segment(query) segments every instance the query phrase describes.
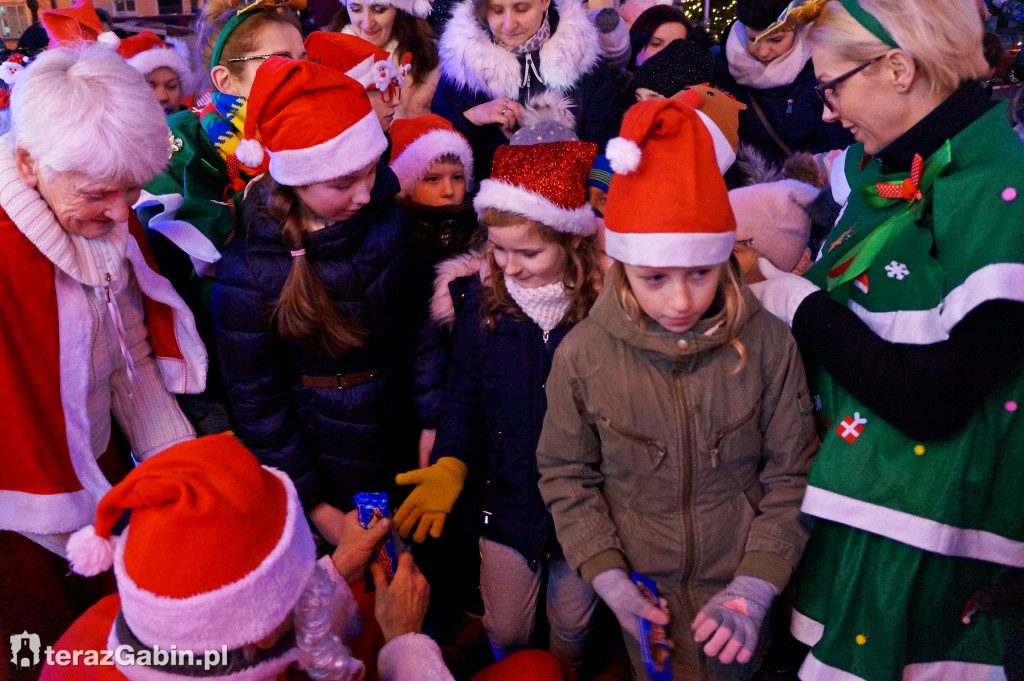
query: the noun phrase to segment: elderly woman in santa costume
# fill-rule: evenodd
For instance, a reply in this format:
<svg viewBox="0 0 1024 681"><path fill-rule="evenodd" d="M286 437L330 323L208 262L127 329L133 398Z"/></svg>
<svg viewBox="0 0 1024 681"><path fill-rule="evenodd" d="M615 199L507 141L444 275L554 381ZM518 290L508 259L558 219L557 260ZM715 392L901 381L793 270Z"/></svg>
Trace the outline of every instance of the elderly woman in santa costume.
<svg viewBox="0 0 1024 681"><path fill-rule="evenodd" d="M60 48L43 53L19 76L12 91L12 130L0 140L0 254L0 313L4 330L0 342L0 383L7 425L5 462L0 467L0 529L21 533L55 553L63 554L68 534L88 523L99 498L111 487L104 472L114 453L100 459L111 443L112 415L126 436L135 460L146 460L171 445L195 438L194 431L169 392L198 392L204 388L208 360L188 309L169 283L153 270L138 240L142 230L131 208L144 184L163 168L170 153L169 132L159 104L142 76L108 47L96 45L77 51ZM27 583L0 596L6 607L21 594L42 583L42 577L27 570ZM17 573L18 560L5 548L5 572ZM57 603L56 593L35 602Z"/></svg>

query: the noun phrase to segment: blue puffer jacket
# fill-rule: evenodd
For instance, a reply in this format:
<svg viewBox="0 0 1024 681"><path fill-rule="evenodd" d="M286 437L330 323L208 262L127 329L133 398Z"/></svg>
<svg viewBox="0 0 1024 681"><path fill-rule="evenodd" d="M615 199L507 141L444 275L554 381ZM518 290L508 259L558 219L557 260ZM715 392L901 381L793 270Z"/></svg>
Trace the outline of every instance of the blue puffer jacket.
<svg viewBox="0 0 1024 681"><path fill-rule="evenodd" d="M442 401L441 416L434 447L434 459L452 455L466 463L470 471L463 496L469 502L478 532L484 537L511 547L523 555L533 569L544 556L562 554L553 533L553 522L539 493L536 451L547 406L544 386L555 350L572 326L560 325L551 331L545 344L542 330L531 320L503 315L492 333L482 330L480 296L483 289L478 275L454 279L449 287L455 309L451 366Z"/></svg>
<svg viewBox="0 0 1024 681"><path fill-rule="evenodd" d="M392 490L394 474L415 466L419 430L434 426L443 372L443 356L426 319L432 274L416 253L394 197L399 189L397 177L382 163L368 204L351 218L305 236L306 256L326 285L329 295L344 314L360 319L371 332L365 345L336 358L305 341L280 337L270 318L292 264L289 248L280 237L278 223L264 211L259 191L251 191L243 206L240 232L224 250L212 299L217 344L241 439L264 464L284 470L294 481L306 511L324 501L343 510L351 510L354 492ZM376 379L345 389L301 386L302 376L328 377L377 371Z"/></svg>
<svg viewBox="0 0 1024 681"><path fill-rule="evenodd" d="M574 122L573 128L581 140L596 143L601 150L618 131L617 113L611 76L600 55L598 34L577 0L554 0L548 12L551 35L540 48L529 55L535 68L527 68L527 56L517 56L494 42L488 29L476 19L471 0L464 0L454 10L439 43L442 73L432 104L432 111L450 121L469 141L473 150L475 173L478 178L488 178L495 149L508 141L498 125L473 126L462 114L469 109L501 97L544 111L540 117Z"/></svg>

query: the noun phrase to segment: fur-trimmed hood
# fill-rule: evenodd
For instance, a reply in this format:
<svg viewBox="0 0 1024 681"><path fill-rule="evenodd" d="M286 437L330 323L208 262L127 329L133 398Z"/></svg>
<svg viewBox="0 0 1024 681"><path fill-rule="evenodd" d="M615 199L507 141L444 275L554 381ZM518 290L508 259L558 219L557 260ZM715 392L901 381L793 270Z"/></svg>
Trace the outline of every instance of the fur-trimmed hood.
<svg viewBox="0 0 1024 681"><path fill-rule="evenodd" d="M493 41L488 29L480 24L475 15L471 0L464 0L456 6L440 40L439 48L443 75L462 87L487 94L491 98L505 97L518 100L523 69L518 57ZM546 88L566 93L600 60L599 36L596 28L587 17L578 0L553 0L549 13L554 32L539 50L539 69Z"/></svg>
<svg viewBox="0 0 1024 681"><path fill-rule="evenodd" d="M481 282L486 282L489 274L487 260L482 252L473 250L440 263L437 267L437 274L434 284L434 290L430 305L431 320L439 326L454 327L455 315L454 303L448 285L457 278L475 274L479 275Z"/></svg>

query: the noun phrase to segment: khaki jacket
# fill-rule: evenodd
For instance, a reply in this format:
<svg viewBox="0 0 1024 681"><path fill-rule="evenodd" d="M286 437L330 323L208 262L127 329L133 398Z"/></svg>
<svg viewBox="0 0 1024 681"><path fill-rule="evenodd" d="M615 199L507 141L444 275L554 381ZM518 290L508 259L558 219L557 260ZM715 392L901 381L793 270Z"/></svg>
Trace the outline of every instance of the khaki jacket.
<svg viewBox="0 0 1024 681"><path fill-rule="evenodd" d="M738 573L762 578L783 589L800 557L809 531L800 510L808 470L817 445L803 365L787 326L765 311L747 289L738 337L748 355L741 369L739 352L726 341L723 312L701 321L689 333L673 335L652 322L644 329L628 319L611 285L607 284L588 317L569 334L558 349L546 386L548 408L537 452L541 492L554 518L557 536L571 565L588 581L601 571L615 567L641 572L657 581L659 593L669 601L676 678L709 678L706 658L698 653L688 626L702 606ZM710 678L726 678L711 669Z"/></svg>

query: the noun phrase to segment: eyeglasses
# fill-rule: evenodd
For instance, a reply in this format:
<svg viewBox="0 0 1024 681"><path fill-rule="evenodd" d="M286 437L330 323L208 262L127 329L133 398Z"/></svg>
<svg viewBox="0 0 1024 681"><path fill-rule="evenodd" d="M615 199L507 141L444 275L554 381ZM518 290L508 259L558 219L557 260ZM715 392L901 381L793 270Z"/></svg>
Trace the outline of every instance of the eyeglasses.
<svg viewBox="0 0 1024 681"><path fill-rule="evenodd" d="M267 59L274 56L281 57L288 59L294 58L289 53L272 53L274 54L256 55L227 59L227 63L258 61ZM319 64L319 60L310 60L306 59L306 61L312 61Z"/></svg>
<svg viewBox="0 0 1024 681"><path fill-rule="evenodd" d="M835 113L835 108L831 99L831 93L837 85L853 76L879 60L886 55L880 55L880 56L859 65L853 69L825 83L818 84L814 87L814 91L827 109L831 112Z"/></svg>

